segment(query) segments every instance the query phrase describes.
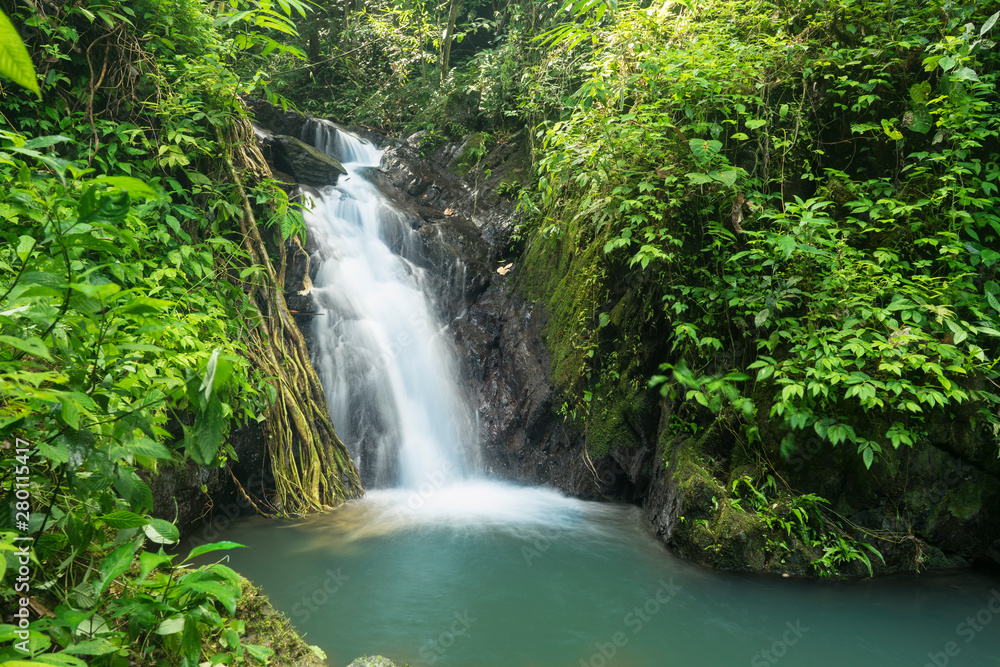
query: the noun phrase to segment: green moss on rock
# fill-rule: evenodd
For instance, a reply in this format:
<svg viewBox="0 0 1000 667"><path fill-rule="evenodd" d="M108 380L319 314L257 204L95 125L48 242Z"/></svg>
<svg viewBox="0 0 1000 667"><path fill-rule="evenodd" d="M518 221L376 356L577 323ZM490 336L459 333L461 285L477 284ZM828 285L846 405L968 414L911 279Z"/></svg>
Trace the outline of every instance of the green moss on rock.
<svg viewBox="0 0 1000 667"><path fill-rule="evenodd" d="M245 622L246 632L242 643L257 644L274 650L274 656L268 664L272 667L322 667L326 665L326 655L317 647L308 645L296 631L286 616L273 608L269 600L259 587L247 580L241 578L242 593L237 607L236 618Z"/></svg>
<svg viewBox="0 0 1000 667"><path fill-rule="evenodd" d="M347 667L397 667L397 665L388 659L382 656L365 656L357 659Z"/></svg>
<svg viewBox="0 0 1000 667"><path fill-rule="evenodd" d="M948 510L956 517L964 520L973 518L980 510L982 506L982 485L972 482L967 482L960 485L950 497L948 505Z"/></svg>

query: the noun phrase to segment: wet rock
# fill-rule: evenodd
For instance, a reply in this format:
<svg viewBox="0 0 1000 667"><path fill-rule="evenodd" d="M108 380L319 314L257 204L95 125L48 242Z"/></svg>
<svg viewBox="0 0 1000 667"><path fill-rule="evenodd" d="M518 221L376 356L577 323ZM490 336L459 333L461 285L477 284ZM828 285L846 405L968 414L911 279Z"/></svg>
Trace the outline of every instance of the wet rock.
<svg viewBox="0 0 1000 667"><path fill-rule="evenodd" d="M262 425L251 419L246 425L234 425L227 439L235 454L223 468L204 468L190 461L161 464L155 474L144 475L153 497L153 516L177 523L182 535L197 538L201 535L203 543L213 541L218 533L206 536L206 524L220 520L231 522L240 516L254 514L254 510L243 494L243 490L257 498L268 498L274 490L274 483L266 463L266 442ZM180 425L174 421L167 430L180 433ZM238 488L236 479L244 490Z"/></svg>
<svg viewBox="0 0 1000 667"><path fill-rule="evenodd" d="M287 110L259 98L243 97L242 100L257 124L273 133L300 137L307 121L307 117L300 113L291 109Z"/></svg>
<svg viewBox="0 0 1000 667"><path fill-rule="evenodd" d="M371 657L361 657L352 662L348 667L397 667L393 662L386 658L381 656L375 656Z"/></svg>
<svg viewBox="0 0 1000 667"><path fill-rule="evenodd" d="M285 291L303 296L309 293L313 287L310 275L310 257L303 247L299 238L296 237L286 242L286 269L284 278Z"/></svg>
<svg viewBox="0 0 1000 667"><path fill-rule="evenodd" d="M338 178L347 172L339 162L293 136L275 134L273 140L273 148L272 157L276 168L291 175L297 183L319 187L336 184Z"/></svg>

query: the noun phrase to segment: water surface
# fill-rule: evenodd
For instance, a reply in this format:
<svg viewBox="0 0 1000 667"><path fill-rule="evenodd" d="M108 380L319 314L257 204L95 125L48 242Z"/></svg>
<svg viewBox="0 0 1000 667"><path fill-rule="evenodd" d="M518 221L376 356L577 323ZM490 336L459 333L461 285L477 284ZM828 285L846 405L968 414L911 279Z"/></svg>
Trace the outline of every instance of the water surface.
<svg viewBox="0 0 1000 667"><path fill-rule="evenodd" d="M309 641L324 649L336 667L364 654L383 654L402 664L480 667L664 666L795 665L818 667L913 665L1000 665L1000 580L974 573L947 573L839 583L734 575L709 571L672 557L645 529L639 508L586 502L563 497L554 491L475 480L436 489L379 491L328 514L289 524L256 519L243 522L223 536L253 547L232 552L231 565L259 584Z"/></svg>

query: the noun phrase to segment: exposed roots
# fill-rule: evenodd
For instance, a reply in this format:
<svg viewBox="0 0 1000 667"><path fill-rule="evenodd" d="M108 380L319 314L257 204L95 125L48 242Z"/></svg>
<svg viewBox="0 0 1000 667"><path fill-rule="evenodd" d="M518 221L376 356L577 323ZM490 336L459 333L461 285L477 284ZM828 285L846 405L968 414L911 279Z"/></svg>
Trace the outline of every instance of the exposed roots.
<svg viewBox="0 0 1000 667"><path fill-rule="evenodd" d="M227 174L236 187L242 203L241 229L245 246L254 264L264 267L264 282L252 286L251 297L258 322L255 339L249 347L250 360L265 373L275 391L275 399L268 412L265 424L279 504L285 513L302 513L321 510L362 495L363 491L357 471L344 444L338 437L327 411L323 388L309 360L306 344L287 307L281 288L281 281L269 259L248 197L230 155L223 151ZM251 169L265 163L253 141L243 141L235 154ZM228 144L220 131L220 144Z"/></svg>

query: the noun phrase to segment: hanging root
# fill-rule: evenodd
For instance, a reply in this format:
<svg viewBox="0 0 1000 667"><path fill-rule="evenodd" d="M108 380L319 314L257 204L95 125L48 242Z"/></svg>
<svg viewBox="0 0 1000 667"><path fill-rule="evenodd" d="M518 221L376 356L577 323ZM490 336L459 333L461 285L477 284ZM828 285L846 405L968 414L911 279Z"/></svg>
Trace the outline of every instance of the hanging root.
<svg viewBox="0 0 1000 667"><path fill-rule="evenodd" d="M258 326L254 330L254 339L249 348L249 359L268 377L276 396L266 416L265 426L280 509L287 514L313 512L334 506L363 494L358 473L345 446L338 437L327 411L323 388L310 362L305 342L287 307L281 288L281 281L269 259L248 197L228 151L223 151L226 172L238 191L242 206L240 225L245 245L253 263L265 268L263 284L252 285L250 296ZM230 131L234 139L242 136L236 156L252 171L265 164L255 143L245 133L251 128L244 118ZM219 131L220 143L225 146L229 144Z"/></svg>

